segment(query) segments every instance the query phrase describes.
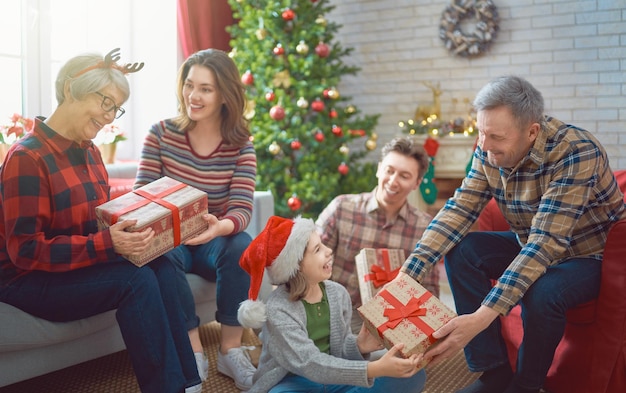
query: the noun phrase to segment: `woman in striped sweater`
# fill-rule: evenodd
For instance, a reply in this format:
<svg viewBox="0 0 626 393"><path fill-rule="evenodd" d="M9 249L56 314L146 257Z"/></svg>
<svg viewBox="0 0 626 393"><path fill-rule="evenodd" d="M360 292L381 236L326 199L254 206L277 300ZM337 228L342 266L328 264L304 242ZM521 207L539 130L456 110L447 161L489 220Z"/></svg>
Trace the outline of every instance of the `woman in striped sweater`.
<svg viewBox="0 0 626 393"><path fill-rule="evenodd" d="M192 54L179 69L177 91L180 112L177 117L160 121L152 126L145 140L135 186L140 187L166 175L208 193L209 210L205 218L208 223L208 230L166 254L182 264L186 272L192 272L217 283L217 321L221 323L221 339L217 365L218 371L233 378L238 388L248 390L255 370L241 344L243 329L237 320L237 310L240 302L246 299L250 277L239 267L239 258L252 239L244 232L251 219L256 173L256 157L247 123L243 117L245 93L236 65L224 51L208 49ZM192 294L186 281L179 284L187 318L190 337L197 361L200 374L203 380L208 377L208 362L204 354L198 331L199 319L196 315Z"/></svg>

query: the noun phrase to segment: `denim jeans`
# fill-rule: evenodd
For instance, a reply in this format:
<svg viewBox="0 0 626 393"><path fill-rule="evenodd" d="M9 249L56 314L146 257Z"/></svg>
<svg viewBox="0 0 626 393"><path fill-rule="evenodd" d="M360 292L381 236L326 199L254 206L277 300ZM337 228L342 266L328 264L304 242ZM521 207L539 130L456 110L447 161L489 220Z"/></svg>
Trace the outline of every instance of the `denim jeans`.
<svg viewBox="0 0 626 393"><path fill-rule="evenodd" d="M282 381L269 390L269 393L359 393L363 392L376 393L417 393L422 392L426 379L426 374L423 369L410 378L402 378L380 377L374 379L374 384L371 388L347 385L327 385L314 382L304 377L298 375L292 374L287 375Z"/></svg>
<svg viewBox="0 0 626 393"><path fill-rule="evenodd" d="M250 282L250 277L239 265L240 257L251 242L251 237L245 231L231 236L217 237L207 243L196 246L181 245L165 255L172 260L187 273L191 272L217 284L216 292L217 304L216 320L224 325L233 326L238 326L237 313L240 303L247 299ZM179 283L181 301L188 329L198 327L200 321L196 314L193 296L185 277L183 277L184 282Z"/></svg>
<svg viewBox="0 0 626 393"><path fill-rule="evenodd" d="M595 259L582 257L569 259L557 265L549 266L544 274L531 285L521 300L521 315L523 323L524 335L518 354L517 367L515 378L519 386L536 389L542 386L553 359L555 350L563 335L566 323L566 311L575 306L596 298L599 292L601 269L601 261ZM521 250L513 232L471 232L446 255L445 260L446 269L457 311L459 315L472 313L480 307L481 303L492 287L491 279L498 279ZM499 317L490 326L476 336L464 349L470 371L477 372L488 370L508 362L507 350L500 332L501 326Z"/></svg>
<svg viewBox="0 0 626 393"><path fill-rule="evenodd" d="M177 268L166 258L159 258L140 268L121 258L114 261L61 273L35 271L16 279L0 289L0 300L37 317L56 322L66 322L85 318L117 308L116 317L135 373L142 392L155 392L180 393L187 387L201 383L184 321L177 289L171 278L177 274Z"/></svg>

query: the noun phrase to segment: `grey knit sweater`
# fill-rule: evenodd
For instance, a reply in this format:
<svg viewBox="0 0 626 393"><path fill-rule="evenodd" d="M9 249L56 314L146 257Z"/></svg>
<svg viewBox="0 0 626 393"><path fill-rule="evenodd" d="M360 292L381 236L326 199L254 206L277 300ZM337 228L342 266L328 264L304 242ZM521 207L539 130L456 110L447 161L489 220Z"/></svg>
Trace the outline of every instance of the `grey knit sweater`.
<svg viewBox="0 0 626 393"><path fill-rule="evenodd" d="M300 301L292 302L283 284L274 290L266 302L267 320L260 335L263 345L258 369L254 377L254 385L249 392L266 392L278 383L290 372L318 383L363 386L372 387L373 379L367 379L367 361L360 353L356 344L356 336L351 333L350 325L352 310L351 302L348 293L344 287L332 281L325 281L327 296L330 308L330 355L320 351L309 337L306 327L307 321L304 306Z"/></svg>

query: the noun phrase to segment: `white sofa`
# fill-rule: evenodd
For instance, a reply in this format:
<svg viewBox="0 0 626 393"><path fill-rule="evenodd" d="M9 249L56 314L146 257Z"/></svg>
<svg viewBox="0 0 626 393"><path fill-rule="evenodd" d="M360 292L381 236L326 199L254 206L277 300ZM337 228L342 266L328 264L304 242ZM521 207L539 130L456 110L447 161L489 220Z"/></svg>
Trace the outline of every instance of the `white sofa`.
<svg viewBox="0 0 626 393"><path fill-rule="evenodd" d="M125 348L115 316L115 310L84 319L65 323L57 323L34 317L10 305L0 302L0 387L5 386L80 363L123 350ZM215 319L216 304L215 283L209 282L194 274L188 274L187 277L194 295L197 313L203 324ZM246 231L254 237L262 230L269 217L274 214L274 203L272 195L269 191L256 191L254 195L254 207L252 220ZM121 176L126 172L135 176L131 166L118 173L118 167L108 167L110 175ZM264 281L260 296L264 297L272 289L268 282Z"/></svg>

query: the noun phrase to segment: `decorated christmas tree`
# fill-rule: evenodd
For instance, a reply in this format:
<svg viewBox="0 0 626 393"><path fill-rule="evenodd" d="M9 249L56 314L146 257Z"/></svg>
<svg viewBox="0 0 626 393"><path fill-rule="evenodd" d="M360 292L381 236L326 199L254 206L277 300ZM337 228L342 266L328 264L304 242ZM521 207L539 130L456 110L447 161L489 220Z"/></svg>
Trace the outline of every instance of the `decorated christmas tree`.
<svg viewBox="0 0 626 393"><path fill-rule="evenodd" d="M360 68L346 65L341 60L353 50L334 41L334 35L341 26L326 19L325 15L333 8L327 0L228 0L238 23L228 28L231 35L232 57L238 66L247 89L248 102L245 116L249 119L258 161L257 178L257 190L272 190L277 215L288 217L299 215L314 217L338 194L370 191L376 185L374 160L363 159L376 145L377 135L372 132L379 115L363 115L337 88L342 76L357 73Z"/></svg>

